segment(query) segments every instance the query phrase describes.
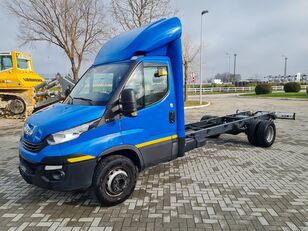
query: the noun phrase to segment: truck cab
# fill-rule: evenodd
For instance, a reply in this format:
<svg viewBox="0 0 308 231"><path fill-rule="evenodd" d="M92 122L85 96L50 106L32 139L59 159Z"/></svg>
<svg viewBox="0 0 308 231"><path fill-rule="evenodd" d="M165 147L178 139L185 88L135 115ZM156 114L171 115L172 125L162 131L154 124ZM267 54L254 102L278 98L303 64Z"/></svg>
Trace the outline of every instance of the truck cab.
<svg viewBox="0 0 308 231"><path fill-rule="evenodd" d="M104 204L111 205L122 202L130 195L135 186L138 172L150 166L177 158L184 149L179 146L181 138L184 138L184 120L181 43L181 25L179 19L173 18L168 20L164 19L144 27L120 35L105 44L98 54L93 64L80 79L68 96L62 103L52 105L33 114L25 123L22 136L19 143L20 161L20 173L27 182L44 188L65 191L84 189L93 187L99 200Z"/></svg>

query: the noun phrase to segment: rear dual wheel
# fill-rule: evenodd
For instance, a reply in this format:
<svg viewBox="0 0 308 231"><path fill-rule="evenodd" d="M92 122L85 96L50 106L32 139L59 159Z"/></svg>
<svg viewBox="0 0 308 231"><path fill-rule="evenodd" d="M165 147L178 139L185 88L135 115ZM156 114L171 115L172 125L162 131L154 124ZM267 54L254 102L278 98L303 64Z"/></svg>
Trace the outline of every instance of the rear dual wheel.
<svg viewBox="0 0 308 231"><path fill-rule="evenodd" d="M276 128L274 122L271 120L255 120L249 124L248 128L246 133L247 133L248 140L252 145L262 147L270 147L274 143L276 136Z"/></svg>

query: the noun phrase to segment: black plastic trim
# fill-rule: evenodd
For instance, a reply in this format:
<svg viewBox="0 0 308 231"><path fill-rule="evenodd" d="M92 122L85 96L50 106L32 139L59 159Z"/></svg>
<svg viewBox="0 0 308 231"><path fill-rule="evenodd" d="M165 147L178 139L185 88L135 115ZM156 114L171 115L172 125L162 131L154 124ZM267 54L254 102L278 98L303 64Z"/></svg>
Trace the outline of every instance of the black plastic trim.
<svg viewBox="0 0 308 231"><path fill-rule="evenodd" d="M41 142L37 144L34 144L22 138L22 144L24 148L28 151L36 153L40 151L48 145L47 141L46 140L45 138L42 142Z"/></svg>
<svg viewBox="0 0 308 231"><path fill-rule="evenodd" d="M181 157L185 155L185 138L178 138L178 157Z"/></svg>
<svg viewBox="0 0 308 231"><path fill-rule="evenodd" d="M143 156L139 149L132 145L120 145L108 149L104 151L98 156L98 160L104 157L117 152L122 151L129 150L135 152L137 155L140 170L143 170L145 168L145 164L144 161Z"/></svg>
<svg viewBox="0 0 308 231"><path fill-rule="evenodd" d="M161 163L169 161L172 159L172 150L173 146L172 145L173 141L172 140L168 140L166 141L161 142L154 144L153 144L143 147L140 148L140 152L141 152L143 157L145 166L146 168Z"/></svg>
<svg viewBox="0 0 308 231"><path fill-rule="evenodd" d="M21 175L26 182L30 184L33 184L39 187L59 191L70 191L89 188L92 184L93 176L96 164L97 164L96 159L88 160L75 163L63 164L61 170L45 170L46 164L38 163L32 163L26 160L20 156L19 170ZM64 173L62 179L56 180L52 179L52 171L61 171ZM56 164L60 166L60 163Z"/></svg>
<svg viewBox="0 0 308 231"><path fill-rule="evenodd" d="M67 164L72 164L67 161L68 158L80 157L88 154L71 154L69 155L60 156L44 157L41 161L42 164L50 165Z"/></svg>

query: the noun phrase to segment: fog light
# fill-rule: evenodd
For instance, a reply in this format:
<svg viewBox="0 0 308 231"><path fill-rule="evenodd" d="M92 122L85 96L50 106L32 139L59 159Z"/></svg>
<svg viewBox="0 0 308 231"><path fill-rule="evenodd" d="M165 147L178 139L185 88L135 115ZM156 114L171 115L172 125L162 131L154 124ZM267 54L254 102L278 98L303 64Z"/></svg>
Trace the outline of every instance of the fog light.
<svg viewBox="0 0 308 231"><path fill-rule="evenodd" d="M58 181L63 179L65 176L65 172L61 170L57 170L55 171L51 174L51 175L53 179Z"/></svg>
<svg viewBox="0 0 308 231"><path fill-rule="evenodd" d="M55 170L62 169L62 165L46 165L45 168L45 170Z"/></svg>

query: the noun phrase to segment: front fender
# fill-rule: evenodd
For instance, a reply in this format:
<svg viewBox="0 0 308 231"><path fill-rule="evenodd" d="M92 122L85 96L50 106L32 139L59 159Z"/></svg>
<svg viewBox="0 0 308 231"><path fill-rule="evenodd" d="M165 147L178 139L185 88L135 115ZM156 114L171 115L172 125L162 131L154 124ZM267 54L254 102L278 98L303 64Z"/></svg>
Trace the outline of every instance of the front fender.
<svg viewBox="0 0 308 231"><path fill-rule="evenodd" d="M113 147L112 147L102 152L98 157L99 160L104 157L111 155L114 153L123 152L120 154L123 154L129 158L133 160L138 161L138 163L140 170L143 170L145 167L143 157L140 151L135 146L131 145L121 145ZM130 154L134 153L137 155L132 155ZM131 153L127 153L128 150Z"/></svg>

